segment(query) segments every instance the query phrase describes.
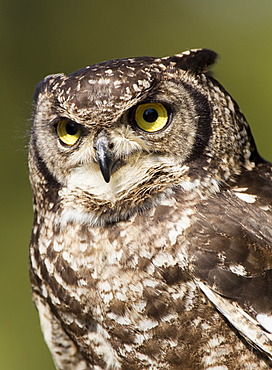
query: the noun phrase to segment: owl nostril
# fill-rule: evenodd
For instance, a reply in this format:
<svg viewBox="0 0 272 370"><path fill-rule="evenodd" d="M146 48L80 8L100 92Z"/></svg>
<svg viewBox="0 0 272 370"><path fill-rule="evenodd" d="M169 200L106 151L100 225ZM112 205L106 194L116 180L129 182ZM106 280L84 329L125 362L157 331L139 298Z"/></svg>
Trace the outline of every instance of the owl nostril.
<svg viewBox="0 0 272 370"><path fill-rule="evenodd" d="M108 147L111 151L114 147L114 144L113 143L109 143L108 146ZM97 144L95 144L94 143L93 148L96 152L98 149L98 148Z"/></svg>

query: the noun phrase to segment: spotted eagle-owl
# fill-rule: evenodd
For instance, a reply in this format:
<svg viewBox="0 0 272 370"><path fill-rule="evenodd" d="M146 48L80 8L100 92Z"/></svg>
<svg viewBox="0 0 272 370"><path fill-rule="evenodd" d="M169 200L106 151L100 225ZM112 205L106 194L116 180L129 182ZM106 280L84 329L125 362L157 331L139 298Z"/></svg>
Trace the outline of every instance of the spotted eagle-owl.
<svg viewBox="0 0 272 370"><path fill-rule="evenodd" d="M87 67L69 75L59 74L48 76L38 85L35 96L35 109L29 149L30 180L33 188L35 217L30 248L30 267L34 298L40 317L43 333L58 369L267 369L271 367L272 349L272 201L272 166L259 156L247 123L236 103L220 84L206 72L217 55L208 49L196 49L166 58L141 57L109 61Z"/></svg>

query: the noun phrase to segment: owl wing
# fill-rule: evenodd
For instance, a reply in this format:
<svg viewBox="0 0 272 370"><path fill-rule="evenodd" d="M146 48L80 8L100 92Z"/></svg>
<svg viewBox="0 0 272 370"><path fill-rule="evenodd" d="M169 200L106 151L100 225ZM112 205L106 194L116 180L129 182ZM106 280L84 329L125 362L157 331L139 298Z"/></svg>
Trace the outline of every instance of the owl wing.
<svg viewBox="0 0 272 370"><path fill-rule="evenodd" d="M231 189L222 191L216 196L202 204L197 211L197 221L191 229L189 237L191 241L190 256L189 256L191 272L200 288L208 298L239 332L255 347L266 353L272 360L272 185L272 169L270 164L263 163L254 170L243 175L236 186Z"/></svg>

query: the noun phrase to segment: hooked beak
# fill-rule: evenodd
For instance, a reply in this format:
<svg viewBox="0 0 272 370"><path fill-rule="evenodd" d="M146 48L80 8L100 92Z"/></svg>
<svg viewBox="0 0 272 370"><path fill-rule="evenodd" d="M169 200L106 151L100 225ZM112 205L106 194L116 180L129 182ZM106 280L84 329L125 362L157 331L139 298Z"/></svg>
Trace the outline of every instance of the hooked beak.
<svg viewBox="0 0 272 370"><path fill-rule="evenodd" d="M94 144L94 148L96 151L96 159L99 166L105 182L109 183L112 171L112 169L114 161L114 156L111 150L110 149L110 142L108 137L104 132L100 132L96 138Z"/></svg>

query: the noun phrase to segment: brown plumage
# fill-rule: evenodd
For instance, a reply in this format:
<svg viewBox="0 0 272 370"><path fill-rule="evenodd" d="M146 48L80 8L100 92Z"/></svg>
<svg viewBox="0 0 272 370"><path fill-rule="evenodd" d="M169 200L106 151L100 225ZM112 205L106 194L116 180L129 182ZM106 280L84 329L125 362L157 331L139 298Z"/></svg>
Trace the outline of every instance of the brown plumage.
<svg viewBox="0 0 272 370"><path fill-rule="evenodd" d="M67 76L62 74L49 76L38 85L35 96L35 109L29 149L29 164L35 215L30 250L30 269L34 300L39 312L44 335L58 369L267 369L271 367L272 347L272 273L272 212L272 167L258 155L250 130L236 103L218 82L207 74L208 67L215 61L216 53L201 48L165 58L142 57L109 61L88 67Z"/></svg>

